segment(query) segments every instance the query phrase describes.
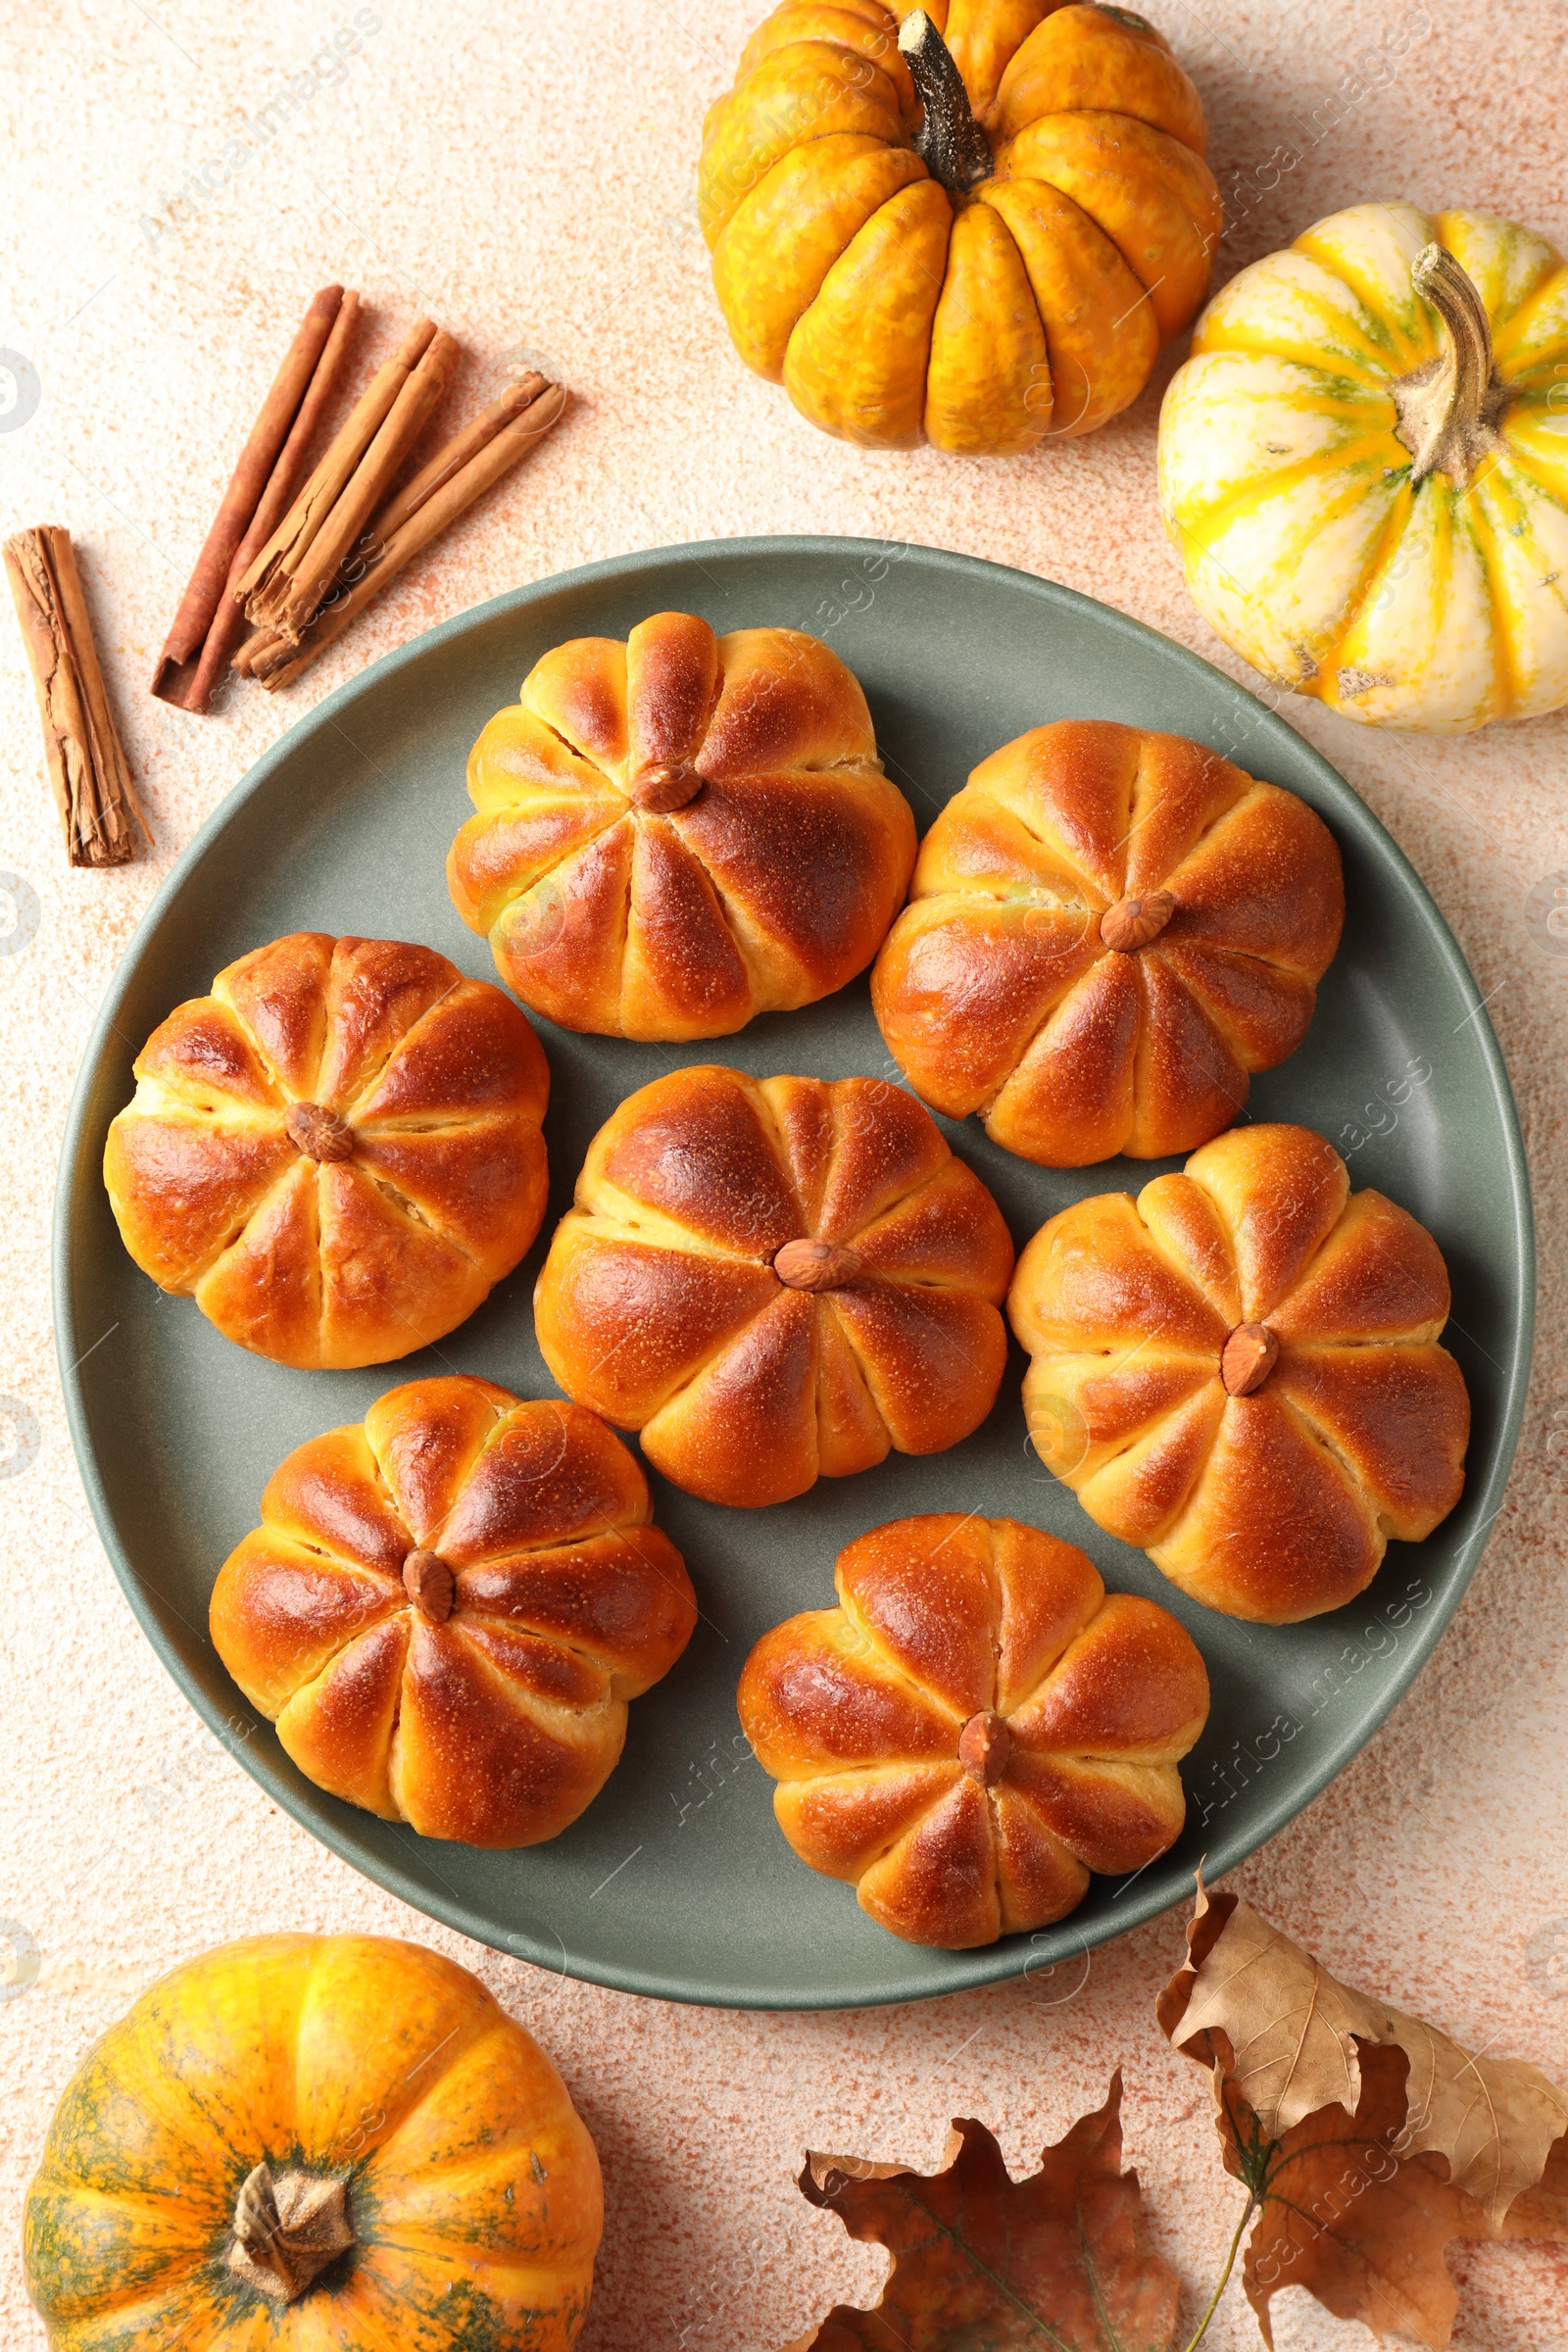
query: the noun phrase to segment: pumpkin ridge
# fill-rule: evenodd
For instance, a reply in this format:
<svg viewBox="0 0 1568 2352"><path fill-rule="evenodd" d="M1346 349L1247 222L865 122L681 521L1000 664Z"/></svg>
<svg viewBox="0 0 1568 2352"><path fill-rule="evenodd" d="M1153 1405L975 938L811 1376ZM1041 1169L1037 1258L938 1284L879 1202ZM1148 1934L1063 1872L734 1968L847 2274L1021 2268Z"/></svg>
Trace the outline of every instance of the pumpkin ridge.
<svg viewBox="0 0 1568 2352"><path fill-rule="evenodd" d="M1351 512L1367 495L1368 484L1364 476L1346 482L1332 504L1315 517L1305 546L1297 541L1276 554L1270 567L1249 583L1248 594L1253 598L1262 598L1297 569L1305 557L1311 540L1325 526ZM1315 693L1317 681L1360 620L1371 589L1359 580L1343 596L1340 624L1330 642L1332 653L1297 642L1294 647L1298 659L1310 655L1311 668L1302 677L1289 681L1296 692ZM1390 496L1391 515L1396 512L1401 494L1410 496L1412 505L1418 493L1410 493L1407 478ZM1380 531L1367 564L1371 565L1384 546L1384 534ZM1211 558L1211 547L1205 542L1199 551L1205 558ZM1395 544L1390 542L1391 558Z"/></svg>
<svg viewBox="0 0 1568 2352"><path fill-rule="evenodd" d="M1412 465L1407 453L1398 448L1391 424L1375 429L1330 453L1311 453L1305 458L1261 476L1246 478L1184 525L1184 536L1199 552L1207 555L1214 543L1235 522L1252 514L1270 499L1324 474L1344 471L1366 461L1382 446L1397 452L1398 468L1407 475ZM1367 494L1367 481L1362 478L1343 491L1335 506L1313 523L1335 520ZM1283 560L1295 565L1295 556Z"/></svg>
<svg viewBox="0 0 1568 2352"><path fill-rule="evenodd" d="M1546 296L1568 279L1568 263L1559 259L1544 265L1541 276L1527 289L1505 318L1493 320L1494 355L1498 374L1513 389L1517 389L1518 379L1531 373L1568 344L1568 331L1557 344L1548 346L1531 360L1527 368L1513 370L1506 356L1510 341L1516 345L1522 339L1532 315L1541 308Z"/></svg>
<svg viewBox="0 0 1568 2352"><path fill-rule="evenodd" d="M1494 654L1493 709L1489 717L1506 719L1517 706L1519 681L1513 658L1513 634L1509 624L1509 608L1506 592L1506 577L1496 540L1496 527L1486 499L1479 496L1466 501L1465 520L1480 559L1491 617ZM1493 466L1480 476L1474 486L1480 492L1496 466Z"/></svg>
<svg viewBox="0 0 1568 2352"><path fill-rule="evenodd" d="M421 2073L439 2061L439 2071L421 2085L390 2131L366 2151L355 2168L356 2188L363 2175L365 2194L375 2198L374 2239L363 2235L358 2251L362 2259L383 2246L397 2248L396 2223L384 2224L381 2216L396 2203L389 2183L378 2176L404 2166L397 2142L445 2084L457 2065L489 2040L507 2041L518 2027L506 2011L489 2017L481 2011L470 2013L466 2022L471 2030L465 2034L463 2022L418 2064ZM473 2143L442 2165L422 2155L418 2175L420 2180L436 2178L506 2155L513 2142ZM524 2143L536 2135L541 2123L571 2112L564 2090L554 2110L533 2111L518 2132ZM528 2267L538 2267L535 2256Z"/></svg>
<svg viewBox="0 0 1568 2352"><path fill-rule="evenodd" d="M1338 628L1312 672L1313 680L1339 665L1341 652L1374 598L1384 574L1396 559L1411 519L1418 492L1409 479L1409 467L1392 498L1389 511L1358 576L1346 597ZM1313 692L1311 680L1306 682L1301 691Z"/></svg>
<svg viewBox="0 0 1568 2352"><path fill-rule="evenodd" d="M1351 292L1368 326L1348 318L1314 293L1304 297L1322 310L1340 330L1352 332L1359 341L1370 344L1387 372L1403 375L1417 369L1439 355L1439 337L1428 325L1424 303L1413 301L1414 331L1403 326L1388 306L1388 290L1373 276L1359 270L1351 257L1333 249L1319 249L1310 229L1295 240L1289 251L1301 253Z"/></svg>
<svg viewBox="0 0 1568 2352"><path fill-rule="evenodd" d="M1533 495L1553 503L1559 494L1560 479L1544 478L1533 453L1522 449L1510 439L1506 445L1506 463L1511 469L1525 478ZM1558 593L1560 600L1565 593L1559 584ZM1528 502L1523 502L1528 514Z"/></svg>
<svg viewBox="0 0 1568 2352"><path fill-rule="evenodd" d="M1331 385L1337 379L1352 384L1358 392L1388 393L1392 377L1410 371L1397 365L1393 351L1383 348L1352 319L1319 292L1300 286L1292 288L1296 300L1322 321L1323 344L1296 343L1286 339L1284 320L1266 328L1253 328L1227 316L1205 326L1201 321L1194 339L1194 351L1234 351L1253 357L1274 357L1315 372ZM1341 348L1343 341L1356 346L1368 376L1363 384L1349 370L1356 355Z"/></svg>

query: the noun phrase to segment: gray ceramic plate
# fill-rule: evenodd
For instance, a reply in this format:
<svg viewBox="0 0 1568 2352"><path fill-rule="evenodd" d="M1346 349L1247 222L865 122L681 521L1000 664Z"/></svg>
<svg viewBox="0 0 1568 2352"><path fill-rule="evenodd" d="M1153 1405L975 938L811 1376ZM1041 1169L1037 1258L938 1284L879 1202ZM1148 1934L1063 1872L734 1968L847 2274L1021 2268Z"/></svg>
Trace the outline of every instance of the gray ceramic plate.
<svg viewBox="0 0 1568 2352"><path fill-rule="evenodd" d="M56 1227L57 1332L74 1442L102 1537L142 1626L194 1706L278 1803L372 1879L456 1929L542 1966L656 1996L775 2008L871 2004L948 1991L1028 1972L1046 2000L1071 1993L1090 1947L1181 1900L1201 1853L1217 1875L1268 1839L1354 1755L1410 1683L1453 1611L1501 1496L1525 1396L1534 1285L1531 1211L1515 1109L1493 1031L1450 933L1402 855L1345 782L1280 719L1204 663L1126 617L1043 580L935 550L785 537L651 551L520 590L448 623L379 662L302 719L228 797L164 885L111 988L80 1077L66 1146ZM621 636L646 613L671 607L702 612L718 628L786 622L822 634L864 682L885 759L925 827L979 759L1028 726L1061 715L1108 717L1188 733L1315 805L1342 844L1349 898L1345 939L1303 1049L1252 1090L1252 1114L1309 1123L1348 1150L1352 1181L1387 1191L1436 1232L1453 1276L1452 1345L1475 1400L1468 1482L1460 1506L1424 1545L1394 1544L1369 1593L1345 1612L1289 1630L1243 1627L1183 1599L1144 1556L1101 1533L1026 1447L1017 1351L992 1417L966 1445L921 1461L900 1457L773 1510L731 1513L654 1482L656 1513L688 1558L704 1615L686 1657L632 1712L624 1760L587 1815L552 1844L508 1855L426 1840L327 1797L300 1776L225 1677L207 1637L208 1593L274 1464L307 1435L356 1418L395 1381L450 1368L488 1375L524 1396L554 1394L533 1340L530 1290L591 1136L624 1094L683 1061L723 1057L755 1073L891 1073L861 980L814 1008L764 1018L709 1050L635 1046L540 1028L553 1068L550 1216L527 1261L441 1348L365 1373L297 1373L249 1355L220 1339L187 1299L164 1298L122 1251L98 1173L107 1122L132 1092L132 1054L165 1013L241 953L296 927L423 940L477 976L494 977L487 950L454 915L442 879L471 740L546 648L582 633ZM1128 1882L1095 1881L1081 1911L1055 1931L958 1955L906 1946L869 1923L849 1890L799 1864L772 1823L769 1784L742 1741L732 1699L741 1663L760 1631L798 1609L830 1603L834 1556L850 1538L890 1517L956 1507L1030 1520L1085 1546L1112 1588L1148 1592L1181 1617L1205 1654L1214 1692L1209 1726L1186 1767L1190 1826L1176 1849ZM1075 1196L1146 1181L1148 1162L1053 1173L1008 1156L970 1124L945 1131L997 1196L1018 1244Z"/></svg>

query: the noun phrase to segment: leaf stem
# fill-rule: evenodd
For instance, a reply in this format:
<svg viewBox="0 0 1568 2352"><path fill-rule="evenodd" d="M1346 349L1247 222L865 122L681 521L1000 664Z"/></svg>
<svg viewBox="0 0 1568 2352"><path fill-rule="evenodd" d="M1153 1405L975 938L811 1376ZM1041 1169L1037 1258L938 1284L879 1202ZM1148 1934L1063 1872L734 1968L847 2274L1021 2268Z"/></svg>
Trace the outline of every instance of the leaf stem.
<svg viewBox="0 0 1568 2352"><path fill-rule="evenodd" d="M1259 2199L1250 2191L1247 2203L1232 2239L1225 2265L1196 2331L1185 2348L1185 2352L1195 2352L1206 2333L1215 2312L1228 2284L1245 2232L1255 2212L1259 2210Z"/></svg>

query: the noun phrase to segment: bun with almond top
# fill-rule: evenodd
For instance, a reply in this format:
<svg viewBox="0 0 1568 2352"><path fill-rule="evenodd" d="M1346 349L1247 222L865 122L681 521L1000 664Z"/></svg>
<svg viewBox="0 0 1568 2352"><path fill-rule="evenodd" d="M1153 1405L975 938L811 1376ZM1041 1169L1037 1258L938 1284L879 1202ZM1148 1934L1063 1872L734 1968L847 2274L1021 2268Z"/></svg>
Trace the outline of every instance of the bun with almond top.
<svg viewBox="0 0 1568 2352"><path fill-rule="evenodd" d="M774 1812L792 1848L814 1869L855 1885L862 1910L901 1938L948 1949L971 1948L1061 1919L1082 1901L1093 1871L1116 1876L1141 1869L1174 1842L1185 1822L1185 1799L1177 1766L1203 1730L1210 1693L1198 1648L1172 1616L1147 1598L1108 1594L1088 1557L1074 1546L1018 1522L953 1513L909 1518L879 1527L845 1547L836 1565L839 1607L800 1614L763 1636L745 1665L737 1697L742 1724L763 1767L777 1782Z"/></svg>
<svg viewBox="0 0 1568 2352"><path fill-rule="evenodd" d="M704 619L668 612L642 621L625 640L577 638L547 653L523 681L519 702L491 718L468 759L468 789L476 810L457 835L448 861L449 888L462 918L489 940L501 977L529 1006L570 1029L642 1040L690 1040L735 1033L760 1012L802 1006L838 990L870 962L904 898L915 853L914 823L903 796L882 772L865 697L851 670L820 641L797 629L748 628L718 638Z"/></svg>
<svg viewBox="0 0 1568 2352"><path fill-rule="evenodd" d="M889 1049L917 1094L953 1118L978 1113L996 1143L1039 1164L1075 1167L1114 1156L1158 1157L1192 1150L1234 1121L1247 1104L1250 1073L1274 1067L1300 1044L1315 1004L1315 989L1338 948L1345 909L1341 860L1332 834L1305 803L1185 738L1102 721L1062 721L1033 729L988 758L944 809L921 845L908 906L895 923L873 972L873 1006Z"/></svg>
<svg viewBox="0 0 1568 2352"><path fill-rule="evenodd" d="M993 1406L1005 1363L1006 1333L1000 1309L1012 1264L1011 1238L980 1179L953 1155L931 1117L905 1091L879 1080L753 1077L716 1064L680 1069L631 1095L592 1141L569 1211L558 1227L535 1293L536 1331L548 1367L566 1393L640 1438L647 1460L676 1484L711 1501L758 1507L803 1494L816 1479L870 1468L890 1452L934 1453L970 1435Z"/></svg>
<svg viewBox="0 0 1568 2352"><path fill-rule="evenodd" d="M549 1093L549 1066L525 1016L497 987L466 978L447 958L420 945L296 932L245 956L217 975L210 994L175 1006L135 1060L136 1096L109 1127L104 1181L127 1251L165 1291L189 1295L218 1330L240 1346L293 1367L345 1369L400 1358L454 1330L520 1260L541 1225L548 1187L542 1123Z"/></svg>
<svg viewBox="0 0 1568 2352"><path fill-rule="evenodd" d="M295 1448L267 1485L260 1521L221 1567L211 1600L210 1627L220 1658L304 1774L334 1795L430 1837L496 1848L532 1844L560 1834L598 1793L622 1752L628 1704L673 1666L696 1625L696 1601L680 1553L652 1523L647 1480L626 1447L590 1413L563 1400L523 1402L487 1381L461 1376L410 1383L381 1396L361 1424L335 1429Z"/></svg>
<svg viewBox="0 0 1568 2352"><path fill-rule="evenodd" d="M1449 1278L1437 1243L1412 1215L1374 1190L1351 1195L1346 1164L1325 1140L1300 1126L1261 1123L1223 1135L1140 1192L1083 1199L1049 1221L1023 1250L1008 1300L1013 1329L1032 1357L1023 1395L1035 1447L1102 1528L1137 1546L1191 1596L1233 1617L1291 1624L1345 1604L1371 1582L1390 1539L1421 1541L1453 1509L1462 1489L1470 1404L1460 1368L1439 1342L1449 1312Z"/></svg>

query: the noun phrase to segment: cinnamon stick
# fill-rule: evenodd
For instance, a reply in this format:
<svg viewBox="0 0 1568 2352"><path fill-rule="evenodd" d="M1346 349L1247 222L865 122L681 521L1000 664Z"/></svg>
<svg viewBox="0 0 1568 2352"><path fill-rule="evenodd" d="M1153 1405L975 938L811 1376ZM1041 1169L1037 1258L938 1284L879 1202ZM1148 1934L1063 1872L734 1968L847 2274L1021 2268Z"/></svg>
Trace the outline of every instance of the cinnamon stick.
<svg viewBox="0 0 1568 2352"><path fill-rule="evenodd" d="M517 416L553 387L541 373L527 368L452 439L448 441L376 518L375 531L381 541L389 540L407 519L440 490L481 449Z"/></svg>
<svg viewBox="0 0 1568 2352"><path fill-rule="evenodd" d="M246 441L174 616L150 688L161 699L177 702L188 679L180 674L200 652L223 594L232 560L254 515L341 310L344 288L336 284L319 290L311 302Z"/></svg>
<svg viewBox="0 0 1568 2352"><path fill-rule="evenodd" d="M59 526L43 525L18 533L4 543L6 568L34 679L51 780L60 810L70 862L76 867L101 867L127 863L135 855L134 826L152 838L132 788L129 767L111 712L69 532Z"/></svg>
<svg viewBox="0 0 1568 2352"><path fill-rule="evenodd" d="M291 579L304 565L314 542L437 332L432 321L420 318L396 355L377 370L283 519L235 584L233 592L243 603L249 618L270 623L288 601Z"/></svg>
<svg viewBox="0 0 1568 2352"><path fill-rule="evenodd" d="M299 483L310 444L338 386L359 317L360 295L352 289L346 292L284 444L247 530L230 562L226 581L195 668L180 693L167 696L188 710L205 714L249 623L233 593L236 582L278 524Z"/></svg>
<svg viewBox="0 0 1568 2352"><path fill-rule="evenodd" d="M322 609L295 646L274 631L260 635L243 649L234 663L271 692L292 683L396 575L431 541L502 476L542 443L566 410L570 396L562 386L547 383L514 417L449 474L443 450L423 472L440 485L378 545L363 574L351 588ZM406 504L406 492L387 511L390 516ZM449 446L449 451L473 430L469 427Z"/></svg>

